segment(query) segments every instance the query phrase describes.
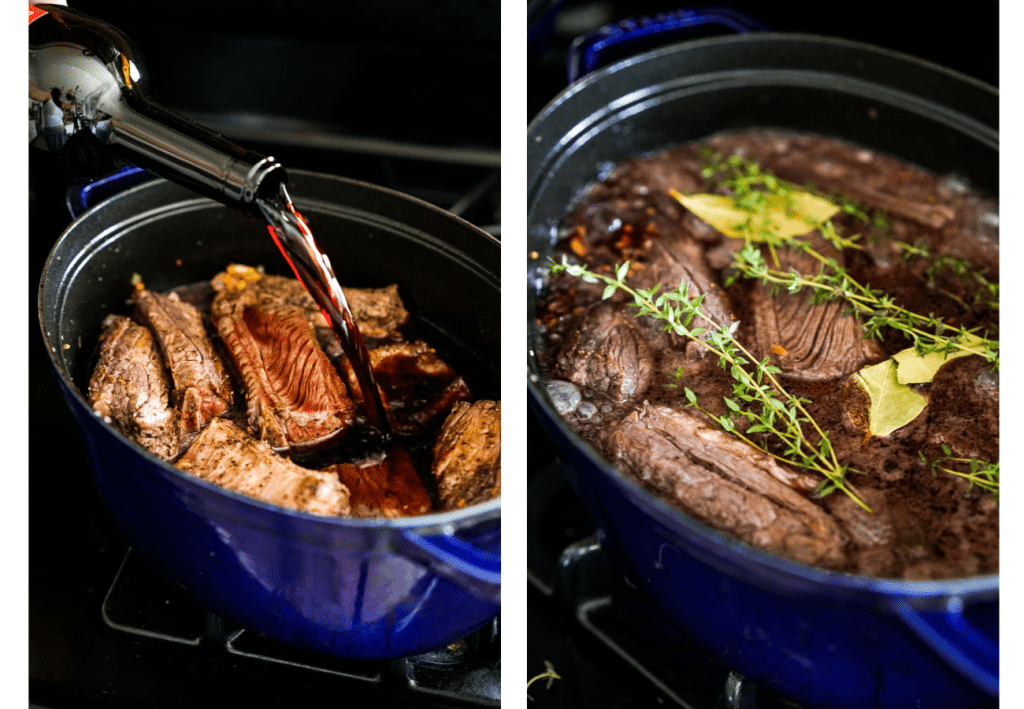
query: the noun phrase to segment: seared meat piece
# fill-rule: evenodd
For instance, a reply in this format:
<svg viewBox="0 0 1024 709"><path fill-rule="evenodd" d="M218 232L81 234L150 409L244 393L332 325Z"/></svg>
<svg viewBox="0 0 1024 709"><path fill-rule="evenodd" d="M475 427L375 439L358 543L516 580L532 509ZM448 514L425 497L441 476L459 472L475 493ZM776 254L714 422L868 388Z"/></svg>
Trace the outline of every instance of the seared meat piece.
<svg viewBox="0 0 1024 709"><path fill-rule="evenodd" d="M825 507L849 537L854 545L851 554L855 557L859 573L879 577L891 576L896 570L890 547L896 536L885 493L881 490L863 489L861 495L872 511L866 511L847 495L838 493L827 496L824 500Z"/></svg>
<svg viewBox="0 0 1024 709"><path fill-rule="evenodd" d="M370 350L370 365L381 393L383 402L394 433L401 435L416 435L437 427L456 402L471 399L469 388L464 380L441 359L433 348L421 341L389 344ZM361 403L363 399L359 384L351 367L346 359L343 366L352 396Z"/></svg>
<svg viewBox="0 0 1024 709"><path fill-rule="evenodd" d="M211 307L212 319L245 383L249 426L276 450L300 450L316 446L339 435L349 428L355 417L355 404L347 395L344 383L334 367L318 345L316 335L307 320L303 307L278 296L280 279L265 277L240 279L228 272L219 275L212 281L217 292Z"/></svg>
<svg viewBox="0 0 1024 709"><path fill-rule="evenodd" d="M323 470L337 475L350 492L351 517L379 518L396 518L427 514L432 508L428 492L413 465L410 455L404 448L396 447L387 451L382 460L378 459L332 465Z"/></svg>
<svg viewBox="0 0 1024 709"><path fill-rule="evenodd" d="M137 442L153 454L164 459L170 459L177 455L179 449L176 412L169 406L169 380L161 354L149 330L122 316L112 316L106 321L98 361L89 383L89 401L95 411L122 433Z"/></svg>
<svg viewBox="0 0 1024 709"><path fill-rule="evenodd" d="M770 355L786 377L806 381L828 381L837 380L885 358L877 341L863 339L863 331L859 323L848 311L850 307L843 301L809 304L813 293L808 290L794 294L783 292L772 295L768 285L758 284L754 290L755 319L758 345L763 357ZM782 272L793 269L810 277L818 272L819 262L812 255L781 248L777 251ZM833 256L841 266L843 258L816 234L810 241L818 253Z"/></svg>
<svg viewBox="0 0 1024 709"><path fill-rule="evenodd" d="M266 443L256 440L230 421L220 418L211 422L197 437L188 450L176 464L179 469L228 489L271 503L316 514L348 516L349 512L349 491L335 475L303 468L275 454Z"/></svg>
<svg viewBox="0 0 1024 709"><path fill-rule="evenodd" d="M579 327L567 334L556 363L556 374L579 385L607 395L620 404L633 397L644 395L652 368L652 354L646 340L636 332L635 318L623 314L612 304L603 302L594 305L586 312Z"/></svg>
<svg viewBox="0 0 1024 709"><path fill-rule="evenodd" d="M377 289L341 288L361 334L366 338L385 339L396 339L400 337L399 330L409 321L409 314L399 296L397 283Z"/></svg>
<svg viewBox="0 0 1024 709"><path fill-rule="evenodd" d="M275 307L289 305L301 308L307 320L316 330L321 346L330 357L337 358L342 355L342 349L322 312L301 282L293 278L271 275L263 275L251 267L233 264L213 280L217 290L240 290L258 281L261 286L254 296L259 303ZM401 340L400 328L409 321L409 314L399 296L397 284L393 284L383 288L375 289L342 288L358 329L364 338L380 340Z"/></svg>
<svg viewBox="0 0 1024 709"><path fill-rule="evenodd" d="M389 341L397 341L402 339L400 328L408 322L409 316L398 294L398 286L394 283L384 288L370 289L342 288L360 334L372 344L374 340ZM303 290L306 295L310 308L307 312L307 318L314 327L321 346L329 357L336 360L341 358L344 353L340 343L324 316L310 296ZM299 281L291 281L301 288Z"/></svg>
<svg viewBox="0 0 1024 709"><path fill-rule="evenodd" d="M677 290L683 282L688 284L687 294L690 300L704 293L701 310L708 315L712 322L702 318L695 318L690 324L691 328L702 327L716 330L723 326L731 327L736 321L729 299L708 266L701 245L687 236L675 235L652 240L649 251L651 259L643 270L639 271L635 286L648 289L660 284L658 294ZM646 317L645 321L653 322L658 330L662 329L664 323ZM706 339L707 333L701 338Z"/></svg>
<svg viewBox="0 0 1024 709"><path fill-rule="evenodd" d="M214 418L226 411L232 404L232 390L223 365L206 333L201 314L191 305L180 300L175 293L168 296L143 289L135 294L136 319L150 328L155 336L168 367L174 384L171 401L180 411L179 432L183 448Z"/></svg>
<svg viewBox="0 0 1024 709"><path fill-rule="evenodd" d="M690 413L646 403L606 431L598 440L608 458L636 478L697 518L744 541L803 563L834 567L843 563L845 538L834 520L794 488L814 488L814 478L784 469L772 458L757 451L720 430L711 427Z"/></svg>
<svg viewBox="0 0 1024 709"><path fill-rule="evenodd" d="M463 402L457 403L443 425L434 447L434 461L432 470L437 483L440 503L443 510L458 509L487 500L500 495L501 479L501 402L482 400L470 404Z"/></svg>

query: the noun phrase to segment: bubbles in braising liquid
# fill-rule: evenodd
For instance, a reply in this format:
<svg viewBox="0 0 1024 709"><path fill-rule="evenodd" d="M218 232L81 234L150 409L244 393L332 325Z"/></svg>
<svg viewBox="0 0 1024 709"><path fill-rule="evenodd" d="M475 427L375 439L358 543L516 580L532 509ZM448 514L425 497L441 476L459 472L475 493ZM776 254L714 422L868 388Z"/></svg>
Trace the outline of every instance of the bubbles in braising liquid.
<svg viewBox="0 0 1024 709"><path fill-rule="evenodd" d="M559 380L548 382L546 389L556 409L560 414L565 415L575 410L581 401L581 394L577 387L570 382Z"/></svg>
<svg viewBox="0 0 1024 709"><path fill-rule="evenodd" d="M597 181L603 181L609 177L615 168L615 163L610 161L605 161L598 166L597 175Z"/></svg>
<svg viewBox="0 0 1024 709"><path fill-rule="evenodd" d="M981 385L987 388L997 388L999 385L999 372L988 369L983 369L976 377L976 381Z"/></svg>
<svg viewBox="0 0 1024 709"><path fill-rule="evenodd" d="M998 203L993 200L985 199L977 199L965 206L963 210L965 215L962 222L966 230L971 233L979 244L991 248L997 248L999 241L999 219Z"/></svg>
<svg viewBox="0 0 1024 709"><path fill-rule="evenodd" d="M838 179L847 175L847 169L843 164L824 159L814 165L813 169L816 174L822 177L832 179Z"/></svg>
<svg viewBox="0 0 1024 709"><path fill-rule="evenodd" d="M964 194L968 191L970 186L968 179L964 176L956 173L952 173L939 178L936 183L936 188L937 196L947 200Z"/></svg>

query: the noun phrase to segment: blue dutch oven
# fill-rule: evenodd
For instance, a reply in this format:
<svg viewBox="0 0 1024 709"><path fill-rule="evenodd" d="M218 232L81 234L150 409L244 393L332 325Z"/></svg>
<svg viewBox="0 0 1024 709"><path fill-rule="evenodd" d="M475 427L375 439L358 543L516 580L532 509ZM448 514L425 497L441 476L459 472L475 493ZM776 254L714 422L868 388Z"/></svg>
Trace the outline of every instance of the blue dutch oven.
<svg viewBox="0 0 1024 709"><path fill-rule="evenodd" d="M209 610L276 639L340 657L374 659L404 656L443 647L491 621L500 611L500 499L452 512L395 520L328 518L280 508L221 488L184 473L140 448L96 417L84 397L102 320L108 312L126 312L131 275L140 272L149 288L160 291L208 279L230 262L264 265L268 272L290 273L264 226L163 179L130 188L88 210L68 228L52 250L39 286L40 325L66 400L85 434L99 486L111 512L133 548L155 568ZM357 288L395 283L414 318L406 334L426 339L466 379L477 398L497 398L500 355L499 241L449 213L390 190L318 173L290 173L290 193L332 261L341 282Z"/></svg>
<svg viewBox="0 0 1024 709"><path fill-rule="evenodd" d="M667 624L694 639L705 650L764 689L808 707L973 709L998 703L998 575L943 581L888 580L824 571L776 557L709 528L655 497L606 461L563 422L550 402L534 353L544 344L531 314L528 349L530 403L553 442L578 495L603 532L602 548L614 566L657 608ZM940 173L956 172L987 193L998 194L998 95L995 88L911 57L848 41L814 36L753 33L677 43L635 55L585 76L560 95L529 125L528 138L529 313L534 313L560 223L579 194L607 165L730 129L769 127L830 135L890 153Z"/></svg>

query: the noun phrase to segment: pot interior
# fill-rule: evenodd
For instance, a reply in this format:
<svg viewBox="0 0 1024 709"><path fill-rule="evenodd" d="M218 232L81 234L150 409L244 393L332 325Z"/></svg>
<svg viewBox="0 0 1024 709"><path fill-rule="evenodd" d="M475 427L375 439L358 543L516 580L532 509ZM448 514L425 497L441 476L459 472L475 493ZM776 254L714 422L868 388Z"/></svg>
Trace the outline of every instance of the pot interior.
<svg viewBox="0 0 1024 709"><path fill-rule="evenodd" d="M406 335L425 339L466 379L475 398L497 398L498 390L500 280L498 270L500 247L495 239L447 213L401 195L367 185L327 176L301 172L290 175L289 187L298 211L305 216L343 286L376 287L396 283L412 319ZM159 291L208 280L231 262L264 267L269 274L292 275L262 223L241 217L225 207L164 181L157 181L134 188L91 210L69 229L52 251L40 285L40 320L56 367L80 392L85 392L104 317L110 312L128 313L132 274L139 274L148 289Z"/></svg>
<svg viewBox="0 0 1024 709"><path fill-rule="evenodd" d="M674 45L609 67L583 79L553 101L530 126L528 151L528 250L531 254L527 312L534 313L549 269L549 259L562 222L585 191L619 161L648 155L723 131L762 128L826 135L886 153L940 174L955 173L983 193L999 194L998 96L994 89L916 59L857 44L817 37L749 35ZM530 389L556 439L567 442L581 470L593 470L617 480L625 493L643 500L654 515L670 527L689 530L699 528L709 539L717 535L655 497L611 465L562 421L548 398L535 354L546 345L532 318L528 333ZM772 566L779 566L778 560L756 552L752 555ZM995 576L971 585L995 587ZM792 572L797 566L782 562Z"/></svg>
<svg viewBox="0 0 1024 709"><path fill-rule="evenodd" d="M756 127L782 129L826 135L873 148L941 174L953 172L967 178L978 191L998 194L998 95L993 88L919 60L861 44L819 37L762 34L704 40L674 45L627 60L586 77L553 101L531 125L528 138L528 195L530 247L545 256L561 221L582 190L613 164L724 131Z"/></svg>
<svg viewBox="0 0 1024 709"><path fill-rule="evenodd" d="M722 131L752 128L772 128L831 136L881 151L940 174L955 173L984 194L999 194L998 93L987 85L911 57L853 42L813 36L753 34L681 43L628 59L584 78L561 94L531 123L528 134L528 250L531 254L528 311L533 314L560 225L585 190L619 161L648 155ZM530 352L543 345L531 324L528 339ZM535 359L528 357L530 372L538 375ZM542 387L535 387L540 399L547 400Z"/></svg>

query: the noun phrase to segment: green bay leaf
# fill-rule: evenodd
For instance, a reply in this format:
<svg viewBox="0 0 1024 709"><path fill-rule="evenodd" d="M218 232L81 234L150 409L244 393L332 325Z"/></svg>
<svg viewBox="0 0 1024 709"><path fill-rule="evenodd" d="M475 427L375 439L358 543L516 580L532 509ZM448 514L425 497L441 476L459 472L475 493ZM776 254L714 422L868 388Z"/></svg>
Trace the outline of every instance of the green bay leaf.
<svg viewBox="0 0 1024 709"><path fill-rule="evenodd" d="M709 194L684 195L671 189L672 196L698 217L726 235L732 237L753 237L755 241L763 227L780 238L788 238L805 234L840 211L840 207L821 197L805 192L793 191L786 195L771 193L765 195L763 214L752 207L748 208L737 205L731 196Z"/></svg>
<svg viewBox="0 0 1024 709"><path fill-rule="evenodd" d="M911 422L918 416L928 403L927 399L898 381L896 364L893 359L888 359L883 362L865 368L856 373L855 380L867 393L871 401L869 412L869 429L871 434L878 436L886 436Z"/></svg>
<svg viewBox="0 0 1024 709"><path fill-rule="evenodd" d="M965 337L955 341L972 349L966 350L959 349L947 354L940 351L931 352L923 356L919 355L912 346L892 356L898 365L897 374L898 383L905 384L926 383L931 381L941 366L950 360L974 354L983 355L986 349L980 344L984 342L981 338L967 333Z"/></svg>

